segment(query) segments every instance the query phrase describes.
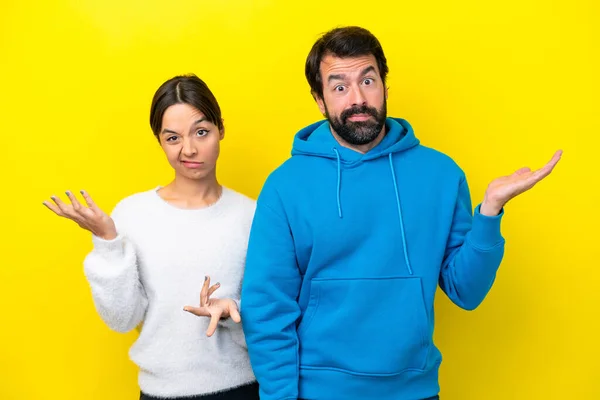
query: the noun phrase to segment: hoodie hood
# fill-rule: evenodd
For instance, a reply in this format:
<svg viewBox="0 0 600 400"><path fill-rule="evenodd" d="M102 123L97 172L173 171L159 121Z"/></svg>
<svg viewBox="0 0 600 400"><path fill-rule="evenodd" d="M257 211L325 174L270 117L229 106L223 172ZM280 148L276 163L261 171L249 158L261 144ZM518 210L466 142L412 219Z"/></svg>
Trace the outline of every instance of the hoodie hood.
<svg viewBox="0 0 600 400"><path fill-rule="evenodd" d="M340 145L331 132L329 121L321 121L308 126L298 132L295 137L291 156L300 155L329 158L336 160L337 170L336 196L338 217L343 219L343 210L341 198L342 184L342 165L350 166L382 157L388 157L389 163L391 182L394 188L396 204L404 251L406 265L410 274L413 274L408 255L400 195L394 164L394 155L412 148L418 145L419 141L415 136L412 128L406 120L387 117L386 122L386 135L378 145L366 153L361 153Z"/></svg>
<svg viewBox="0 0 600 400"><path fill-rule="evenodd" d="M295 135L292 152L292 155L300 155L320 157L335 159L339 158L341 164L352 164L358 162L371 160L407 150L418 145L419 141L415 136L412 128L406 120L398 118L392 118L388 117L385 124L387 132L382 141L374 148L364 154L341 146L331 133L329 121L325 120L314 123L302 129Z"/></svg>

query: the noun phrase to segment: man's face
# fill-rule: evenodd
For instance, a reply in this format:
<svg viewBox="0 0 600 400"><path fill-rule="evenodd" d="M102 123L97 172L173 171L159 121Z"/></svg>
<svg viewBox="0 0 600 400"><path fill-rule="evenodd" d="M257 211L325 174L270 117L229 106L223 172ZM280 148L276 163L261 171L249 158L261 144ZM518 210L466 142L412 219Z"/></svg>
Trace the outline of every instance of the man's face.
<svg viewBox="0 0 600 400"><path fill-rule="evenodd" d="M381 78L374 55L361 56L350 58L340 58L330 55L326 55L321 62L320 71L323 83L323 98L315 97L321 111L328 119L333 129L343 140L352 145L365 145L376 139L384 127L387 114L386 103L387 91Z"/></svg>

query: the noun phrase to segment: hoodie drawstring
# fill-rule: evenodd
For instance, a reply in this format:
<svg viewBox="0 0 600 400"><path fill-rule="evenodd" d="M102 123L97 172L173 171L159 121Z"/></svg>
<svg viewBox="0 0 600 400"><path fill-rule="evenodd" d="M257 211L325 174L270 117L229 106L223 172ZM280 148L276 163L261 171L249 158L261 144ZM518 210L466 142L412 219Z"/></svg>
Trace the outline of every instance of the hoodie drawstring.
<svg viewBox="0 0 600 400"><path fill-rule="evenodd" d="M393 163L392 153L389 153L389 162L395 191L398 213L400 225L401 232L402 242L404 253L405 262L407 266L409 274L413 276L413 273L408 256L408 252L407 247L405 233L401 206L398 187L395 174Z"/></svg>
<svg viewBox="0 0 600 400"><path fill-rule="evenodd" d="M413 275L413 271L408 256L408 251L406 241L406 236L404 226L401 206L398 186L395 173L392 153L389 153L389 162L395 193L402 240L404 257L407 268L410 275ZM340 196L341 188L341 159L338 150L334 146L333 151L335 152L337 160L337 186L336 190L338 213L339 218L342 218L342 212Z"/></svg>
<svg viewBox="0 0 600 400"><path fill-rule="evenodd" d="M340 196L341 180L341 163L340 156L338 150L334 146L333 150L335 153L337 157L337 200L338 212L339 218L342 218L342 213Z"/></svg>

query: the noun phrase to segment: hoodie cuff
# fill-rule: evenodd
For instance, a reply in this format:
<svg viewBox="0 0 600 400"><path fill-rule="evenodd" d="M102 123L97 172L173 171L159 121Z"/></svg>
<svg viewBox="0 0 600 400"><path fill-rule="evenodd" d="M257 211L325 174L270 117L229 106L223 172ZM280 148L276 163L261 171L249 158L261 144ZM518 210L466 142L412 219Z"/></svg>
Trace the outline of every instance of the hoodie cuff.
<svg viewBox="0 0 600 400"><path fill-rule="evenodd" d="M486 216L480 213L481 203L475 208L470 237L470 242L477 248L484 250L488 250L504 243L504 239L501 233L501 221L504 214L504 207L497 216Z"/></svg>

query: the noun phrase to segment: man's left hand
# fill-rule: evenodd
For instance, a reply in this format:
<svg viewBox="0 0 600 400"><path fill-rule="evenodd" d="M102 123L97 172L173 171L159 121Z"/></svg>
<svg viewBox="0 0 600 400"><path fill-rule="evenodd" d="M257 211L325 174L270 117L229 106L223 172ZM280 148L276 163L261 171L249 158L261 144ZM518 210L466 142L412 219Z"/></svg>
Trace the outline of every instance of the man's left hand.
<svg viewBox="0 0 600 400"><path fill-rule="evenodd" d="M483 201L480 208L480 214L488 216L494 216L498 215L507 202L518 195L530 189L543 179L550 174L562 156L562 150L558 150L545 166L532 172L529 168L521 168L510 175L501 177L496 179L489 184Z"/></svg>

